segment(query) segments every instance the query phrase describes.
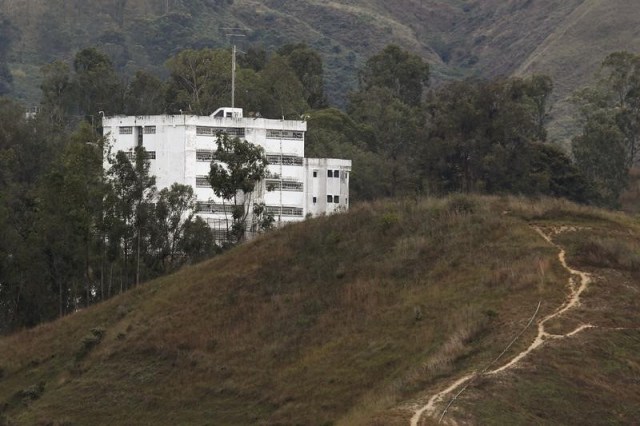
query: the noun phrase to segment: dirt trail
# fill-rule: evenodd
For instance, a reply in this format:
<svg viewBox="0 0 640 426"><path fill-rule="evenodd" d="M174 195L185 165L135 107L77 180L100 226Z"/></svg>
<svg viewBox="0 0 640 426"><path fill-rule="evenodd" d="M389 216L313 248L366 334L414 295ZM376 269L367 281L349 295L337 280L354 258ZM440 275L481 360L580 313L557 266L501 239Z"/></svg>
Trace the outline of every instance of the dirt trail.
<svg viewBox="0 0 640 426"><path fill-rule="evenodd" d="M515 356L507 364L492 370L488 370L500 357L481 372L473 372L459 379L447 388L431 397L425 406L418 407L411 419L411 426L418 426L422 417L425 413L440 423L443 419L451 405L461 393L465 391L473 379L479 376L492 376L512 368L533 351L543 345L545 341L570 337L595 326L585 323L567 334L557 335L548 333L545 329L545 324L551 320L563 314L579 305L581 295L586 289L591 281L591 277L588 273L570 268L566 261L566 253L564 249L552 241L552 237L564 232L576 231L578 229L571 227L563 227L553 228L549 235L536 226L535 231L551 245L559 249L558 258L561 264L570 274L568 284L570 291L566 301L555 311L538 322L538 332L534 340L529 347ZM441 415L437 416L437 404L443 401L445 397L461 387L462 388L453 398L447 407L442 411Z"/></svg>

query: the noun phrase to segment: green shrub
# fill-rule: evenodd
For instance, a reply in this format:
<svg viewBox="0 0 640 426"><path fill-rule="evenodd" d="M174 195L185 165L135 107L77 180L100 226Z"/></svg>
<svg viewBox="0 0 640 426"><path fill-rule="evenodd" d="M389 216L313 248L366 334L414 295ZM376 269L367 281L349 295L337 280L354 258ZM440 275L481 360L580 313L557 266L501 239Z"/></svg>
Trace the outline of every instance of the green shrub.
<svg viewBox="0 0 640 426"><path fill-rule="evenodd" d="M90 330L91 334L87 335L83 338L81 342L81 346L79 350L76 354L76 361L83 359L92 349L100 343L104 335L105 331L103 328L94 328Z"/></svg>
<svg viewBox="0 0 640 426"><path fill-rule="evenodd" d="M399 216L396 213L390 212L383 214L380 220L380 225L383 231L386 232L399 222L400 220Z"/></svg>

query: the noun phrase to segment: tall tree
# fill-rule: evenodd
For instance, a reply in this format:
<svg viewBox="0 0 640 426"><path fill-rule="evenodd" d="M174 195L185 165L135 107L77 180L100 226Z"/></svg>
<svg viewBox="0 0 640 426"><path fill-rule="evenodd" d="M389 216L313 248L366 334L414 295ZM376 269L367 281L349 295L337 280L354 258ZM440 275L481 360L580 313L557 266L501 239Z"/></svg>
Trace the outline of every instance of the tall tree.
<svg viewBox="0 0 640 426"><path fill-rule="evenodd" d="M65 63L61 61L55 61L42 67L43 78L41 84L41 114L44 114L50 122L60 127L64 127L71 113L72 115L75 99L75 89L69 66Z"/></svg>
<svg viewBox="0 0 640 426"><path fill-rule="evenodd" d="M122 111L122 98L124 90L109 58L95 48L86 48L76 54L73 64L75 75L74 81L79 111L82 115L97 116L99 111L103 111L108 114L114 114Z"/></svg>
<svg viewBox="0 0 640 426"><path fill-rule="evenodd" d="M221 133L216 140L217 147L215 159L211 164L209 176L209 181L215 195L233 204L232 223L230 231L232 238L236 241L242 240L245 236L248 215L253 209L253 201L252 196L258 184L266 178L267 168L267 162L264 148L236 138L230 138L227 134Z"/></svg>
<svg viewBox="0 0 640 426"><path fill-rule="evenodd" d="M128 86L126 91L125 106L125 113L129 115L153 115L165 113L166 91L165 84L157 77L144 71L137 71L133 79Z"/></svg>
<svg viewBox="0 0 640 426"><path fill-rule="evenodd" d="M422 99L423 90L429 82L429 66L419 57L403 50L398 45L389 45L381 52L368 59L360 74L360 90L367 90L373 87L384 87L390 90L399 99L404 103L411 106L418 106Z"/></svg>
<svg viewBox="0 0 640 426"><path fill-rule="evenodd" d="M168 60L166 65L170 73L170 78L168 94L169 108L172 112L182 111L200 115L209 115L220 106L230 104L231 92L231 53L227 50L201 49L203 50L184 50Z"/></svg>
<svg viewBox="0 0 640 426"><path fill-rule="evenodd" d="M7 66L8 60L7 56L11 45L17 34L17 29L11 22L9 18L0 13L0 96L6 95L10 92L13 79L11 72Z"/></svg>
<svg viewBox="0 0 640 426"><path fill-rule="evenodd" d="M304 89L305 99L309 106L313 109L323 108L327 106L327 101L324 92L324 76L322 59L318 53L303 43L298 44L289 44L280 48L277 53L285 58L291 68L295 73L298 79L302 84Z"/></svg>
<svg viewBox="0 0 640 426"><path fill-rule="evenodd" d="M191 186L174 183L170 188L164 188L159 193L155 205L152 227L151 241L163 272L170 270L181 264L183 240L185 236L185 230L194 219L196 197Z"/></svg>
<svg viewBox="0 0 640 426"><path fill-rule="evenodd" d="M624 135L616 124L615 118L609 111L600 111L591 115L585 125L582 134L573 139L572 146L577 166L591 183L598 197L596 201L602 204L613 207L617 206L620 194L627 184L629 168L627 161L627 153L625 147Z"/></svg>

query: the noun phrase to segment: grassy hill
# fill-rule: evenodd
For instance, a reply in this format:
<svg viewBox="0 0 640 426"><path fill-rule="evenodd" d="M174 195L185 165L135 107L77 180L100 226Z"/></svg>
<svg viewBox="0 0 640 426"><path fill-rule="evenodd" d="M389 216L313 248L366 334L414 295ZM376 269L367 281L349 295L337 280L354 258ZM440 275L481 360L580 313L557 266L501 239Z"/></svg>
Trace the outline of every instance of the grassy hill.
<svg viewBox="0 0 640 426"><path fill-rule="evenodd" d="M552 423L631 423L640 417L640 285L640 224L631 217L584 208L562 201L458 196L446 199L384 201L356 206L347 214L315 219L266 235L211 260L141 286L128 293L55 322L0 339L0 425L155 424L369 424L404 425L437 394L467 374L472 378L445 418L477 424ZM537 334L536 326L544 319L548 340L512 366L494 374L473 374L499 369L531 345ZM569 267L591 275L577 302L571 305L567 298L578 291L579 282L560 261L559 250L566 250ZM436 409L425 411L416 424L433 424L457 389L437 400Z"/></svg>

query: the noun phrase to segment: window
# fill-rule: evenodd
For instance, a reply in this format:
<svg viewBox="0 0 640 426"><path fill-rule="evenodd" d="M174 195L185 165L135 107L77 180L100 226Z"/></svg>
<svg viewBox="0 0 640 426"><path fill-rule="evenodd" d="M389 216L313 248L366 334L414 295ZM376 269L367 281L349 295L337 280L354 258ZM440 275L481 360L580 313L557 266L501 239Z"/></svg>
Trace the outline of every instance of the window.
<svg viewBox="0 0 640 426"><path fill-rule="evenodd" d="M197 176L196 179L196 187L203 188L209 188L210 186L210 184L207 176Z"/></svg>
<svg viewBox="0 0 640 426"><path fill-rule="evenodd" d="M223 213L232 214L235 206L233 204L229 205L218 204L210 202L197 202L196 211L200 213ZM241 208L243 206L237 206Z"/></svg>
<svg viewBox="0 0 640 426"><path fill-rule="evenodd" d="M119 134L133 134L133 127L129 126L123 126L119 127Z"/></svg>
<svg viewBox="0 0 640 426"><path fill-rule="evenodd" d="M150 160L155 160L156 158L156 152L154 151L145 151L145 159ZM136 158L135 152L127 152L125 153L128 159L132 162L134 162Z"/></svg>
<svg viewBox="0 0 640 426"><path fill-rule="evenodd" d="M303 163L303 158L295 156L288 155L272 154L267 154L267 162L271 165L288 165L301 166Z"/></svg>
<svg viewBox="0 0 640 426"><path fill-rule="evenodd" d="M285 191L289 191L302 192L303 190L303 186L302 182L292 181L282 181L282 190Z"/></svg>
<svg viewBox="0 0 640 426"><path fill-rule="evenodd" d="M197 150L196 153L196 160L199 162L212 162L215 157L215 151L209 150Z"/></svg>
<svg viewBox="0 0 640 426"><path fill-rule="evenodd" d="M303 192L303 186L302 182L295 181L289 180L283 180L267 179L266 183L268 190L279 191L284 191Z"/></svg>
<svg viewBox="0 0 640 426"><path fill-rule="evenodd" d="M333 177L333 173L332 170L328 170L327 172L327 176L328 178L332 178Z"/></svg>
<svg viewBox="0 0 640 426"><path fill-rule="evenodd" d="M245 137L245 128L230 128L216 127L200 126L196 126L196 135L201 136L216 136L220 133L224 133L230 136L235 137Z"/></svg>
<svg viewBox="0 0 640 426"><path fill-rule="evenodd" d="M316 204L317 202L317 197L312 197L313 204Z"/></svg>
<svg viewBox="0 0 640 426"><path fill-rule="evenodd" d="M338 204L339 202L339 196L337 195L335 196L334 197L334 203Z"/></svg>
<svg viewBox="0 0 640 426"><path fill-rule="evenodd" d="M304 140L304 132L299 131L283 130L268 129L266 132L266 137L269 139L277 139L298 140Z"/></svg>
<svg viewBox="0 0 640 426"><path fill-rule="evenodd" d="M276 206L266 206L265 210L267 214L271 214L275 216L279 215L284 216L288 216L303 217L303 209L298 207Z"/></svg>
<svg viewBox="0 0 640 426"><path fill-rule="evenodd" d="M316 178L317 176L317 170L314 170L313 173L313 177Z"/></svg>
<svg viewBox="0 0 640 426"><path fill-rule="evenodd" d="M327 202L329 203L333 203L333 196L331 195L327 195Z"/></svg>
<svg viewBox="0 0 640 426"><path fill-rule="evenodd" d="M144 134L156 134L156 126L145 126L144 129Z"/></svg>
<svg viewBox="0 0 640 426"><path fill-rule="evenodd" d="M340 176L340 174L339 170L335 170L333 176L335 178L339 178Z"/></svg>

